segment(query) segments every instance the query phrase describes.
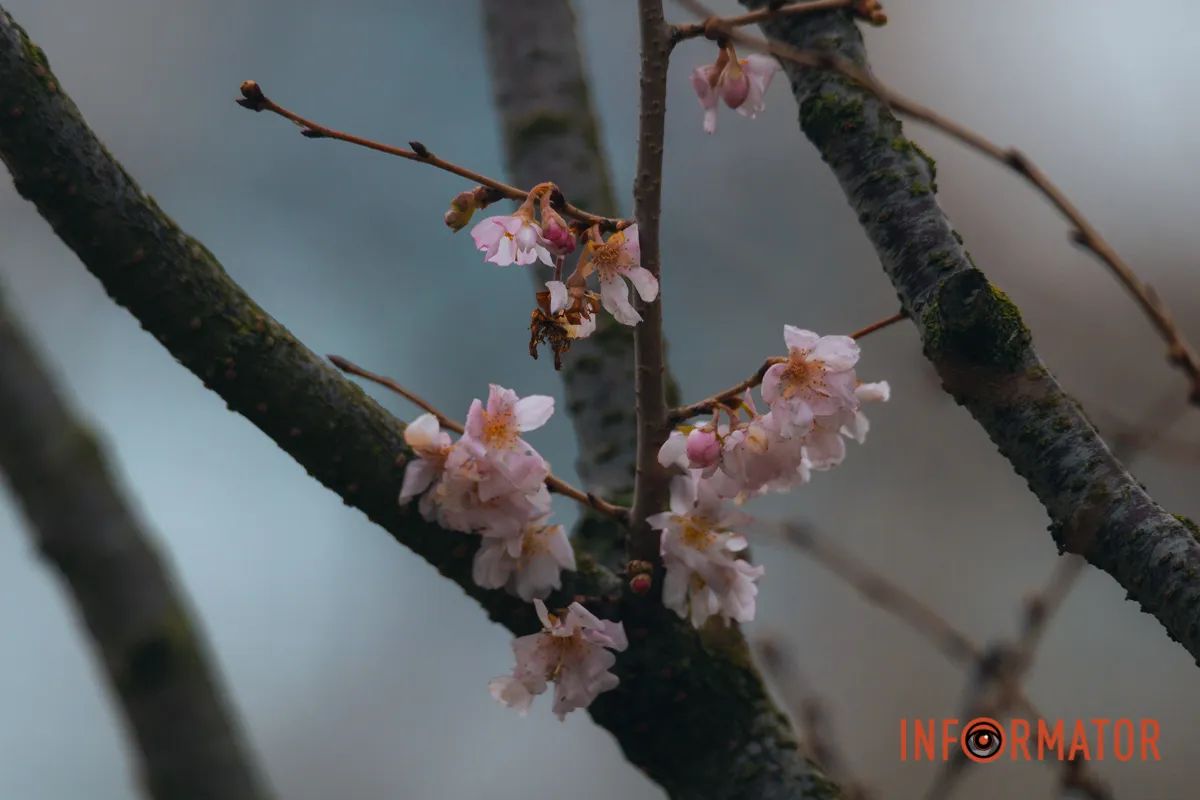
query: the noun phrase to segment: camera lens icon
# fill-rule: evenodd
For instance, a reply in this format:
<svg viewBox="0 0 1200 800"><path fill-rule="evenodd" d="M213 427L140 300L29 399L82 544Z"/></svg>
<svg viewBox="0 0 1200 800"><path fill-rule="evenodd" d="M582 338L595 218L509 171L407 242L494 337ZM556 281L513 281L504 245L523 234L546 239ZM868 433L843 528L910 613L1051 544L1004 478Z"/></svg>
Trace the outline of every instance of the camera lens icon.
<svg viewBox="0 0 1200 800"><path fill-rule="evenodd" d="M994 760L1002 754L1004 743L1003 732L1000 725L996 720L989 718L977 718L972 720L964 727L961 737L961 745L963 752L968 758L977 763L987 763Z"/></svg>

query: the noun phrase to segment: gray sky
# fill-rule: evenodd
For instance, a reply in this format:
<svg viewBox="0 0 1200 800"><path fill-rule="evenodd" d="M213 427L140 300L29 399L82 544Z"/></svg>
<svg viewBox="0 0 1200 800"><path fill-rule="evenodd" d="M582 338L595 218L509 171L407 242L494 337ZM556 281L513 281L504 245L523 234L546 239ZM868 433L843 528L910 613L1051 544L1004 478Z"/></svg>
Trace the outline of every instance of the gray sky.
<svg viewBox="0 0 1200 800"><path fill-rule="evenodd" d="M549 363L524 354L530 285L524 276L480 264L465 235L450 236L439 218L462 182L419 166L300 136L281 120L246 113L231 103L241 80L255 77L275 99L326 123L390 141L416 140L492 175L502 174L476 3L138 0L8 0L3 4L46 50L59 78L114 153L182 226L207 244L239 282L316 352L336 352L399 378L456 416L493 381L527 392L560 393ZM559 725L543 701L523 720L492 703L485 683L512 666L507 637L455 588L325 490L179 366L110 300L7 181L0 181L0 280L80 409L104 432L119 468L197 608L250 733L281 798L524 798L532 786L545 796L655 798L662 793L624 763L610 737L579 713ZM888 27L867 32L878 75L890 85L1030 155L1066 189L1113 244L1167 299L1197 340L1200 193L1194 187L1197 50L1168 44L1165 31L1200 27L1200 8L1182 0L1156 0L1131 9L1097 2L891 0ZM894 311L894 294L830 174L796 128L795 107L782 80L770 89L767 112L753 123L725 113L717 136L705 137L686 71L712 54L701 41L680 47L672 70L664 214L665 312L673 365L689 398L738 381L781 345L783 323L845 333ZM1019 599L1050 575L1055 558L1043 511L975 424L939 390L911 327L899 326L866 340L861 376L891 381L894 401L874 412L871 439L841 467L789 497L753 506L764 517L809 519L928 600L980 639L1014 632ZM938 161L941 199L981 267L1022 306L1042 355L1087 408L1137 422L1185 388L1164 362L1162 345L1109 275L1067 241L1064 225L1018 178L927 129L913 132ZM0 503L0 798L128 798L133 788L118 725L60 589L34 554L6 497ZM767 568L752 636L779 636L827 698L854 767L893 797L917 796L931 769L897 760L898 718L956 716L965 678L922 641L798 554L760 538L755 555ZM1098 765L1121 797L1183 798L1200 749L1195 665L1106 575L1089 572L1051 628L1028 687L1050 716L1156 717L1162 722L1163 763ZM636 141L633 4L580 0L582 33L617 183L629 187ZM1135 472L1172 511L1200 516L1195 466L1161 451L1138 459ZM1036 765L995 765L967 780L974 797L1045 796L1053 773ZM530 437L560 472L569 473L573 452L565 417ZM1200 441L1195 411L1169 431L1172 438Z"/></svg>

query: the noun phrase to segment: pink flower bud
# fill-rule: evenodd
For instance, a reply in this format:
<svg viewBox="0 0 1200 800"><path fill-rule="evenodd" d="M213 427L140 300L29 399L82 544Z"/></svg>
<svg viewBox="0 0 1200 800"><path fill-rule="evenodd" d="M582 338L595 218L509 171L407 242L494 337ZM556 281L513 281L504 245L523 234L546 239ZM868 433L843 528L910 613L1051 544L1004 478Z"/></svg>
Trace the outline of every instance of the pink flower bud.
<svg viewBox="0 0 1200 800"><path fill-rule="evenodd" d="M714 431L701 428L695 428L688 434L686 442L686 451L691 468L704 469L713 466L718 462L721 454L721 445Z"/></svg>
<svg viewBox="0 0 1200 800"><path fill-rule="evenodd" d="M549 243L551 251L558 255L567 255L573 252L576 246L576 240L570 229L561 216L554 212L547 213L543 212L543 238Z"/></svg>
<svg viewBox="0 0 1200 800"><path fill-rule="evenodd" d="M643 573L634 576L630 579L629 583L631 591L638 595L644 595L648 593L652 586L652 575Z"/></svg>
<svg viewBox="0 0 1200 800"><path fill-rule="evenodd" d="M732 109L737 109L745 102L750 92L750 82L749 77L736 60L731 60L729 64L724 71L719 84L719 88L722 98L728 107Z"/></svg>

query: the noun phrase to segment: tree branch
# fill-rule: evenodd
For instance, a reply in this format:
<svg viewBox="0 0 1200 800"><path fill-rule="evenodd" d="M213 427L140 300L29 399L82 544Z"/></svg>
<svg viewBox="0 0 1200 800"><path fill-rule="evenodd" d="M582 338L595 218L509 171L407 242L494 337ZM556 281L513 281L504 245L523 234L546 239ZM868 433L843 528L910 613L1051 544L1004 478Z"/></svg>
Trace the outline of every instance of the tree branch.
<svg viewBox="0 0 1200 800"><path fill-rule="evenodd" d="M479 589L470 578L476 538L432 526L395 502L406 457L402 425L273 320L238 287L202 245L182 232L140 189L98 141L50 71L44 55L5 12L0 13L0 153L22 195L31 201L116 301L124 307L181 362L320 481L462 587L495 620L521 635L541 628L530 605L502 592ZM593 719L613 733L628 758L676 798L703 800L819 800L838 797L838 791L801 754L786 722L768 696L740 635L717 630L703 637L663 606L640 603L636 621L625 615L632 645L615 664L621 686L600 696L589 708ZM615 618L624 583L580 551L578 572L566 574L563 592L549 599L552 606L580 595L602 617ZM722 736L711 736L712 720L721 720Z"/></svg>
<svg viewBox="0 0 1200 800"><path fill-rule="evenodd" d="M1194 656L1200 658L1200 556L1195 523L1164 512L1111 453L1077 404L1064 391L1038 357L1016 306L971 262L958 235L935 200L933 162L903 134L899 121L875 94L838 74L784 62L800 112L801 127L833 170L876 249L909 317L917 324L927 356L938 370L946 390L975 417L1050 513L1052 535L1060 548L1083 555L1089 562L1110 574ZM831 12L771 20L763 25L769 36L804 52L837 43L836 54L865 70L866 56L860 33L847 13ZM756 0L742 0L744 6L758 7Z"/></svg>
<svg viewBox="0 0 1200 800"><path fill-rule="evenodd" d="M352 144L386 154L429 165L489 188L503 196L513 200L524 201L529 192L496 180L470 169L438 157L420 142L410 142L411 150L390 145L330 128L305 118L283 107L266 97L258 83L251 80L243 81L240 90L243 97L235 102L255 112L268 111L289 120L298 126L305 137L316 139L328 138ZM590 225L598 225L604 229L614 230L626 224L625 220L615 219L591 213L570 203L565 203L562 212L567 215Z"/></svg>
<svg viewBox="0 0 1200 800"><path fill-rule="evenodd" d="M635 378L638 428L635 487L627 552L631 561L659 562L658 534L646 523L646 517L666 509L669 477L666 469L659 464L657 454L668 433L667 407L665 389L665 346L662 327L662 292L650 304L637 299L637 307L643 318L635 329ZM662 0L638 0L640 31L640 85L638 142L634 200L641 250L641 265L661 281L661 260L659 244L668 65L671 47L670 32L663 15Z"/></svg>
<svg viewBox="0 0 1200 800"><path fill-rule="evenodd" d="M94 652L126 723L146 794L158 800L260 800L270 795L251 756L209 658L203 638L163 562L118 488L96 437L65 406L50 377L0 298L0 449L0 465L29 523L30 533L43 557L58 571L89 634Z"/></svg>

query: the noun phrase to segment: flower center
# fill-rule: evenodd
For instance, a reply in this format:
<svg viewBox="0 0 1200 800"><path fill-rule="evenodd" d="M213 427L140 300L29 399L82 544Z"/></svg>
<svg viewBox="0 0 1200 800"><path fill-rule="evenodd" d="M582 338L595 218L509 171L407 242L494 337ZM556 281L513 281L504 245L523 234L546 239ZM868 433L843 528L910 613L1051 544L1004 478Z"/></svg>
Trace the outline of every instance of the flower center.
<svg viewBox="0 0 1200 800"><path fill-rule="evenodd" d="M707 519L688 516L684 518L681 535L682 541L687 545L698 550L707 550L716 539L716 534L712 530Z"/></svg>
<svg viewBox="0 0 1200 800"><path fill-rule="evenodd" d="M482 434L483 443L490 449L497 450L504 450L511 449L516 445L518 438L518 432L511 412L499 412L494 414L484 413L485 419Z"/></svg>
<svg viewBox="0 0 1200 800"><path fill-rule="evenodd" d="M609 280L616 276L621 260L621 247L619 242L615 243L610 239L610 241L596 246L592 253L591 259L602 279Z"/></svg>
<svg viewBox="0 0 1200 800"><path fill-rule="evenodd" d="M800 393L811 393L815 391L815 385L821 381L825 372L825 367L820 360L806 360L807 352L794 350L789 355L788 365L781 376L784 397L789 399Z"/></svg>

